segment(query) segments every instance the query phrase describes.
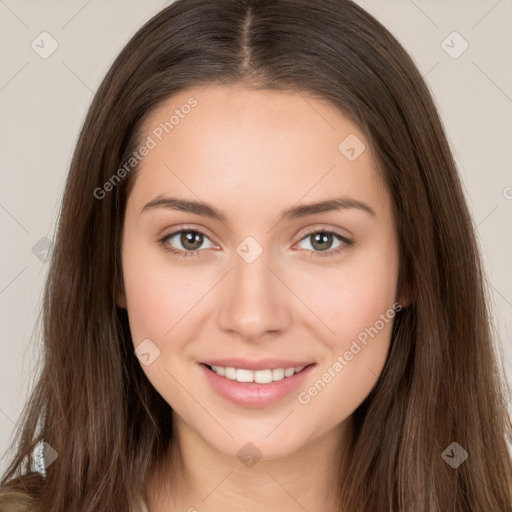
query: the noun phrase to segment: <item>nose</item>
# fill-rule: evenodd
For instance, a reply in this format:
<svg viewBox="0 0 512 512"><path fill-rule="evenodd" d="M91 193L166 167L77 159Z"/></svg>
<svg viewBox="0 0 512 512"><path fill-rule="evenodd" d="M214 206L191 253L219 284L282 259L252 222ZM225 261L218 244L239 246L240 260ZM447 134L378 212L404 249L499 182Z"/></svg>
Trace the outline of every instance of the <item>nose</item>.
<svg viewBox="0 0 512 512"><path fill-rule="evenodd" d="M271 261L269 251L264 251L256 260L249 263L237 254L234 255L234 266L220 285L219 294L220 303L218 315L218 324L220 329L236 333L243 339L252 341L264 338L271 333L275 334L286 330L291 322L292 314L290 308L293 295L283 282L285 280L276 264Z"/></svg>

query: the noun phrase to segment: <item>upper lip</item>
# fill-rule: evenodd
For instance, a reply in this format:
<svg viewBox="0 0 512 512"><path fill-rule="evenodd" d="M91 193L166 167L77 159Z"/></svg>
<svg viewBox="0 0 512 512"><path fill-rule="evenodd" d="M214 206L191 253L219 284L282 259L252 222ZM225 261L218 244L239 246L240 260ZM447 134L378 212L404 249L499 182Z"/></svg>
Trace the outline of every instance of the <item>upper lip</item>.
<svg viewBox="0 0 512 512"><path fill-rule="evenodd" d="M310 361L298 361L275 359L268 359L252 360L237 358L223 358L225 359L220 359L204 361L202 363L210 366L231 367L256 371L259 370L283 368L283 369L290 368L295 368L312 364L314 364Z"/></svg>

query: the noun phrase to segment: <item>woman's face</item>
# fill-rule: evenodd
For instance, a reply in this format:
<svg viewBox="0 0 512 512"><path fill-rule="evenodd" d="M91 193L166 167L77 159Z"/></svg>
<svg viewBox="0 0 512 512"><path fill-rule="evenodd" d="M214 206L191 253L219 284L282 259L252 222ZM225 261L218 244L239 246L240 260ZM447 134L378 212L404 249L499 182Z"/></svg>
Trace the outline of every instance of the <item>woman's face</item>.
<svg viewBox="0 0 512 512"><path fill-rule="evenodd" d="M133 342L147 378L172 408L180 429L224 454L235 456L249 441L268 459L282 457L341 428L375 385L387 356L397 301L401 303L397 288L399 252L390 196L378 174L363 134L331 105L305 94L268 90L250 90L240 86L212 86L180 92L151 113L144 125L137 178L127 203L122 242L122 254L125 294L117 298L120 306L127 308ZM288 368L306 367L291 377ZM205 363L220 367L215 374ZM309 206L332 201L324 206Z"/></svg>

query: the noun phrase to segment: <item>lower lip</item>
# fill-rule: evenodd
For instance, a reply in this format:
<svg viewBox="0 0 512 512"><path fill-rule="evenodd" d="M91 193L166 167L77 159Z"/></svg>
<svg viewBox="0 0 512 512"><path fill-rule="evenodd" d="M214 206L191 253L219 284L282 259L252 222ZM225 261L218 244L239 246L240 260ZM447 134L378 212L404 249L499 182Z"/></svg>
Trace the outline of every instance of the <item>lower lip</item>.
<svg viewBox="0 0 512 512"><path fill-rule="evenodd" d="M315 365L314 363L306 367L300 372L286 378L266 384L254 383L242 383L219 375L211 370L204 364L200 364L205 375L208 381L215 391L225 399L237 405L249 407L261 407L269 405L279 401L288 395L303 383L305 379L310 373Z"/></svg>

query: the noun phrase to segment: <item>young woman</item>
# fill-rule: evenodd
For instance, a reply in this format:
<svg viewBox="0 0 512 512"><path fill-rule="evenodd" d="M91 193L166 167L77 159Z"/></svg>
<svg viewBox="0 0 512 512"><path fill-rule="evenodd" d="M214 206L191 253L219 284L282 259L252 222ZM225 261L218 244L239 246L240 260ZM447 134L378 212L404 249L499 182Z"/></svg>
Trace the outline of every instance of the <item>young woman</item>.
<svg viewBox="0 0 512 512"><path fill-rule="evenodd" d="M511 425L505 406L505 385L493 340L479 251L457 171L435 106L420 74L398 41L370 15L350 1L320 0L177 0L149 21L122 50L97 92L81 132L68 177L44 301L44 367L24 414L15 454L0 484L0 511L243 511L444 512L512 511Z"/></svg>

